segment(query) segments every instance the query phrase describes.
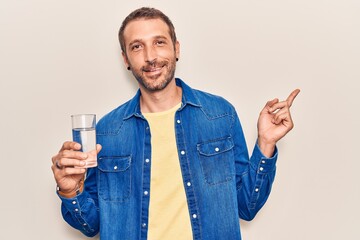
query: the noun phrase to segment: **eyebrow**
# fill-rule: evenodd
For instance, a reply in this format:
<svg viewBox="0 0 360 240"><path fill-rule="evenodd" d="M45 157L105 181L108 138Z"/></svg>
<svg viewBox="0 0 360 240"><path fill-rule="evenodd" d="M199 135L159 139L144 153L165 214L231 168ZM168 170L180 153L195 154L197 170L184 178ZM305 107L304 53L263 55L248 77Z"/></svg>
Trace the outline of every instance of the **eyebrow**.
<svg viewBox="0 0 360 240"><path fill-rule="evenodd" d="M162 35L158 35L153 38L157 39L162 38L164 39L168 39L166 36Z"/></svg>
<svg viewBox="0 0 360 240"><path fill-rule="evenodd" d="M157 35L151 38L156 39L165 39L167 40L168 38L166 36L162 35ZM134 44L135 43L139 42L143 42L143 40L141 39L135 39L129 43L128 46L130 46Z"/></svg>

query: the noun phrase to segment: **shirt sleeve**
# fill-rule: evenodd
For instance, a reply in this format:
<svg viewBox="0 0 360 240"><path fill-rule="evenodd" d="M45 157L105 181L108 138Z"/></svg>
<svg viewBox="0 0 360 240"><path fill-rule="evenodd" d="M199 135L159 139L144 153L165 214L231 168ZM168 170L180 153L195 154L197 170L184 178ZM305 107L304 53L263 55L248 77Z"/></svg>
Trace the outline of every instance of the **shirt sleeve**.
<svg viewBox="0 0 360 240"><path fill-rule="evenodd" d="M249 221L252 220L268 199L274 179L276 171L276 163L278 155L278 151L276 146L273 156L270 159L263 155L258 145L256 143L251 156L249 159L246 143L239 119L235 111L234 118L234 122L232 131L234 140L235 148L234 152L235 156L236 178L238 206L239 218Z"/></svg>
<svg viewBox="0 0 360 240"><path fill-rule="evenodd" d="M65 198L58 194L59 198L61 199L62 203L61 209L64 220L70 225L76 229L80 230L85 236L91 237L95 236L99 231L99 209L95 192L94 191L96 188L95 184L94 179L96 179L94 169L89 169L83 192L79 194L73 198Z"/></svg>

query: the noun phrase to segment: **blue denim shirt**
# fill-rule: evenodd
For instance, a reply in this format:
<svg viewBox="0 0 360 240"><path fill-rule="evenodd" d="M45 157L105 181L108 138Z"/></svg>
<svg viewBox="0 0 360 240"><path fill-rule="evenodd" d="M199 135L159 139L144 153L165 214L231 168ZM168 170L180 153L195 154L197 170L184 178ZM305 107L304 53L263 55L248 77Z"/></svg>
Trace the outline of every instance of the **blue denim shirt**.
<svg viewBox="0 0 360 240"><path fill-rule="evenodd" d="M266 158L256 144L250 160L239 119L233 106L222 98L190 88L181 79L176 79L176 83L183 91L181 108L175 113L175 134L182 175L191 221L193 239L216 240L222 239L231 240L241 239L239 219L251 220L267 200L274 178L277 149L272 158ZM132 240L147 239L151 172L151 137L149 125L140 110L140 90L135 97L103 117L97 124L97 141L103 147L98 156L98 167L88 169L84 191L72 199L62 198L62 213L65 220L72 226L88 236L95 236L99 231L101 240L120 239Z"/></svg>

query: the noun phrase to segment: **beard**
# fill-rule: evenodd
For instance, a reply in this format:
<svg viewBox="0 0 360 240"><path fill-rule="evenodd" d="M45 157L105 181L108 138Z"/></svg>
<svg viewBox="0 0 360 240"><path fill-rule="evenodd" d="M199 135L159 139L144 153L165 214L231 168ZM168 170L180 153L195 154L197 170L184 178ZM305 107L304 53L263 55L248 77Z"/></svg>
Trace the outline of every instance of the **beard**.
<svg viewBox="0 0 360 240"><path fill-rule="evenodd" d="M154 92L159 91L165 89L167 86L174 78L176 66L176 58L174 57L173 59L160 61L154 60L149 62L138 70L133 68L129 63L129 65L134 76L140 85L144 87L147 91ZM150 76L144 76L148 73L154 70L161 68L161 72Z"/></svg>

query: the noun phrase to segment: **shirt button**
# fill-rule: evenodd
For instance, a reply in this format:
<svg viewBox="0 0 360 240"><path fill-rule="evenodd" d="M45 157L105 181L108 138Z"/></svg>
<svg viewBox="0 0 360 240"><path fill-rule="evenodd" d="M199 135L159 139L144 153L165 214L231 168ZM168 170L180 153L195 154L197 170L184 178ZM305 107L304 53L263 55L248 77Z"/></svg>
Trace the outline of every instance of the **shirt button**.
<svg viewBox="0 0 360 240"><path fill-rule="evenodd" d="M73 201L72 204L75 205L76 203L76 201Z"/></svg>
<svg viewBox="0 0 360 240"><path fill-rule="evenodd" d="M217 146L215 149L216 152L219 152L219 148Z"/></svg>
<svg viewBox="0 0 360 240"><path fill-rule="evenodd" d="M87 226L86 222L85 224L84 222L83 226Z"/></svg>
<svg viewBox="0 0 360 240"><path fill-rule="evenodd" d="M148 163L151 161L147 158L146 160L145 158L145 162Z"/></svg>
<svg viewBox="0 0 360 240"><path fill-rule="evenodd" d="M259 188L257 188L256 187L255 192L258 192L259 190Z"/></svg>
<svg viewBox="0 0 360 240"><path fill-rule="evenodd" d="M146 223L142 223L142 227L144 228L148 225Z"/></svg>
<svg viewBox="0 0 360 240"><path fill-rule="evenodd" d="M198 217L196 216L198 215L194 214L191 216L195 219Z"/></svg>
<svg viewBox="0 0 360 240"><path fill-rule="evenodd" d="M180 124L182 122L179 120L177 120L177 123Z"/></svg>
<svg viewBox="0 0 360 240"><path fill-rule="evenodd" d="M114 166L114 170L115 170L119 167L116 166Z"/></svg>
<svg viewBox="0 0 360 240"><path fill-rule="evenodd" d="M262 167L261 166L259 170L262 171L265 169Z"/></svg>
<svg viewBox="0 0 360 240"><path fill-rule="evenodd" d="M191 186L191 182L187 182L187 186L191 187L189 186Z"/></svg>
<svg viewBox="0 0 360 240"><path fill-rule="evenodd" d="M148 195L150 193L148 191L144 191L144 195Z"/></svg>
<svg viewBox="0 0 360 240"><path fill-rule="evenodd" d="M185 151L183 149L181 152L181 155L185 155Z"/></svg>
<svg viewBox="0 0 360 240"><path fill-rule="evenodd" d="M262 160L261 163L265 164L267 162L264 160Z"/></svg>
<svg viewBox="0 0 360 240"><path fill-rule="evenodd" d="M76 212L80 211L76 208L75 211Z"/></svg>

